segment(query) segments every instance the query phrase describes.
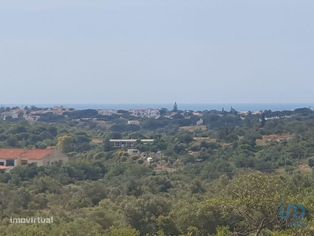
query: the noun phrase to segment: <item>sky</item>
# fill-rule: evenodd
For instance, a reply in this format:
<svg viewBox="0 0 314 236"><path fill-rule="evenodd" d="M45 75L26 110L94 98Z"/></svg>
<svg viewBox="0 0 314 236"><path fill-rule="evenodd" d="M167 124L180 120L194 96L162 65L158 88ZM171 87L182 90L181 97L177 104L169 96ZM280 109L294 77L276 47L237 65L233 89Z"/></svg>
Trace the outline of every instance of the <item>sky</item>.
<svg viewBox="0 0 314 236"><path fill-rule="evenodd" d="M172 103L176 101L180 103L314 103L314 0L119 0L0 0L0 100L0 104L71 104Z"/></svg>

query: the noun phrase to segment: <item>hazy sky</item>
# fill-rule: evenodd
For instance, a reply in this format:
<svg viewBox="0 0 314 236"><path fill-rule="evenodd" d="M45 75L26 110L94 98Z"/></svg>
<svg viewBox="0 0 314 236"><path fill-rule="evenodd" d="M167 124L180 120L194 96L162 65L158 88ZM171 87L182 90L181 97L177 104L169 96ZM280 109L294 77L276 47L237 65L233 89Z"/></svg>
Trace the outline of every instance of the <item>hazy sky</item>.
<svg viewBox="0 0 314 236"><path fill-rule="evenodd" d="M0 80L1 84L0 103L61 103L65 104L74 103L171 103L175 101L182 103L268 103L314 102L314 0L109 0L0 0Z"/></svg>

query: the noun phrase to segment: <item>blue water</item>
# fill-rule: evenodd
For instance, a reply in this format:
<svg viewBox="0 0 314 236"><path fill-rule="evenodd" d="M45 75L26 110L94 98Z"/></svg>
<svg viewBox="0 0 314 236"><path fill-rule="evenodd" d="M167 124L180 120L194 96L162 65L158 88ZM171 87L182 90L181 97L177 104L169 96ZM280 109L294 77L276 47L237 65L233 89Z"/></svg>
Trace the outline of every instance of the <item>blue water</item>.
<svg viewBox="0 0 314 236"><path fill-rule="evenodd" d="M178 108L181 110L191 110L195 111L214 110L223 110L229 111L232 107L238 111L255 111L270 110L274 111L293 110L297 108L314 108L314 103L306 103L284 104L261 104L252 104L246 103L238 104L234 103L226 104L182 104L178 103ZM122 109L126 110L133 109L145 109L149 108L156 109L163 108L172 109L174 104L35 104L36 107L44 108L48 108L58 106L62 106L66 108L72 108L80 110L83 109L94 109L117 110ZM10 104L8 105L1 105L4 106L10 107L17 106L22 107L26 106L30 106L33 104Z"/></svg>

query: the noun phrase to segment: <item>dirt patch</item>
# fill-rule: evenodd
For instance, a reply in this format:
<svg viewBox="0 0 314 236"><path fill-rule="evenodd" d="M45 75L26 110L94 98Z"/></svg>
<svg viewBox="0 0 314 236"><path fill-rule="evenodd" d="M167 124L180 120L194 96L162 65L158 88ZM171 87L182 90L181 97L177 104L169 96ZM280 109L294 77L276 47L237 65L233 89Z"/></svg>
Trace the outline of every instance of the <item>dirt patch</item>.
<svg viewBox="0 0 314 236"><path fill-rule="evenodd" d="M186 131L190 132L201 131L207 131L207 126L203 125L199 125L201 126L183 126L178 129L181 131Z"/></svg>
<svg viewBox="0 0 314 236"><path fill-rule="evenodd" d="M216 143L217 143L217 140L213 138L207 137L194 137L193 140L201 143L201 142Z"/></svg>
<svg viewBox="0 0 314 236"><path fill-rule="evenodd" d="M289 134L276 135L274 134L272 135L263 135L261 139L257 139L256 142L257 145L262 146L269 145L267 144L273 143L277 143L290 141L293 137L293 135Z"/></svg>
<svg viewBox="0 0 314 236"><path fill-rule="evenodd" d="M298 167L300 171L301 172L305 174L307 174L312 173L312 169L309 165L305 164L300 164Z"/></svg>
<svg viewBox="0 0 314 236"><path fill-rule="evenodd" d="M162 165L158 164L154 169L154 171L158 173L163 172L169 172L169 173L177 171L176 170L176 168L172 168L165 165Z"/></svg>
<svg viewBox="0 0 314 236"><path fill-rule="evenodd" d="M103 139L95 138L93 138L92 141L93 144L102 144L103 143Z"/></svg>

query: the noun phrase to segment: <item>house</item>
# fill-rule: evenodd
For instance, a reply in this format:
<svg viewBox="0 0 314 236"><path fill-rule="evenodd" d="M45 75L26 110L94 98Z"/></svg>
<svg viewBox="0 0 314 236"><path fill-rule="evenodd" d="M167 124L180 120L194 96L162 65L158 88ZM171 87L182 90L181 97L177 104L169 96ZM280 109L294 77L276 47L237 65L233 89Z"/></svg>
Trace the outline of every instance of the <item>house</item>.
<svg viewBox="0 0 314 236"><path fill-rule="evenodd" d="M153 158L152 157L148 157L147 160L147 162L149 165L152 161L153 163Z"/></svg>
<svg viewBox="0 0 314 236"><path fill-rule="evenodd" d="M0 171L9 170L17 166L21 166L26 165L33 164L37 166L47 166L56 163L63 163L68 161L68 157L62 153L57 150L53 149L34 149L30 150L22 149L0 149Z"/></svg>
<svg viewBox="0 0 314 236"><path fill-rule="evenodd" d="M17 119L23 116L24 111L18 108L19 109L14 109L9 111L3 112L1 114L1 119L3 120L7 120L9 118L13 119Z"/></svg>
<svg viewBox="0 0 314 236"><path fill-rule="evenodd" d="M140 125L140 121L136 120L129 120L128 123L128 125L135 125L139 126Z"/></svg>
<svg viewBox="0 0 314 236"><path fill-rule="evenodd" d="M138 142L141 143L145 144L149 143L153 143L154 141L154 139L141 139L139 140L135 139L110 139L109 141L111 142L114 147L119 148L134 148L135 146Z"/></svg>
<svg viewBox="0 0 314 236"><path fill-rule="evenodd" d="M136 145L137 141L136 139L110 139L109 141L111 142L114 147L119 148L124 148L124 147L128 148L132 148Z"/></svg>
<svg viewBox="0 0 314 236"><path fill-rule="evenodd" d="M197 121L196 124L198 126L200 126L204 124L204 123L203 119L201 119Z"/></svg>
<svg viewBox="0 0 314 236"><path fill-rule="evenodd" d="M127 151L128 155L133 156L135 156L140 154L140 151L137 149L128 149Z"/></svg>

